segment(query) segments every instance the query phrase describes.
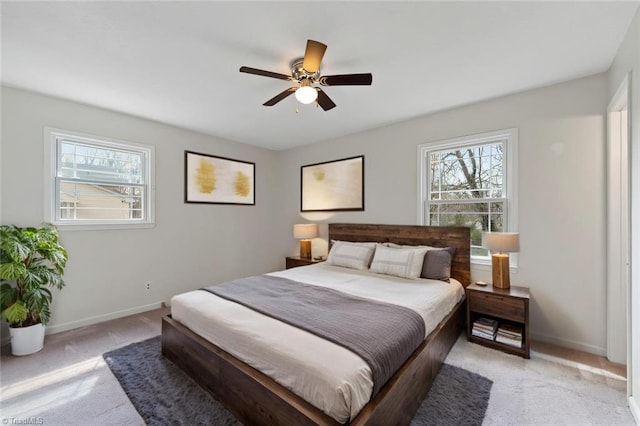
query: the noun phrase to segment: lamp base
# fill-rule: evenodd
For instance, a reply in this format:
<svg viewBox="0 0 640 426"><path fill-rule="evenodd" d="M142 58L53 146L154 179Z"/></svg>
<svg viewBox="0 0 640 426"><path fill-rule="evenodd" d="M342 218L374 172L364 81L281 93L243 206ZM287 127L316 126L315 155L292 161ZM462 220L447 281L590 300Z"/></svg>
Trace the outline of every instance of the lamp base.
<svg viewBox="0 0 640 426"><path fill-rule="evenodd" d="M492 269L493 287L498 288L506 289L510 288L509 259L509 254L492 254Z"/></svg>
<svg viewBox="0 0 640 426"><path fill-rule="evenodd" d="M300 258L311 259L312 255L311 246L311 240L300 240Z"/></svg>

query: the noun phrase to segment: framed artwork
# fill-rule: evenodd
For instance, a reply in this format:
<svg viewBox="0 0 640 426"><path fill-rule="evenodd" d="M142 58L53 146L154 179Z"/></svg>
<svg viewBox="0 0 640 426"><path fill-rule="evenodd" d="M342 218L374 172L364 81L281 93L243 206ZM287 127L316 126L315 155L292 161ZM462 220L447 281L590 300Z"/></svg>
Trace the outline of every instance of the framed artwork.
<svg viewBox="0 0 640 426"><path fill-rule="evenodd" d="M326 211L364 211L364 155L327 162L301 166L301 212Z"/></svg>
<svg viewBox="0 0 640 426"><path fill-rule="evenodd" d="M246 205L255 205L255 163L248 162L189 151L185 151L185 203L235 204Z"/></svg>

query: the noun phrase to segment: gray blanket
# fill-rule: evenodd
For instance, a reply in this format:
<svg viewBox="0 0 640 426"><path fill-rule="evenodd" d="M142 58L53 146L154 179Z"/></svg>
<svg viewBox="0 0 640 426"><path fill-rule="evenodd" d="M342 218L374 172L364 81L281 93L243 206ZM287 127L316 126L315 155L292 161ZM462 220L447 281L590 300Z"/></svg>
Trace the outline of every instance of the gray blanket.
<svg viewBox="0 0 640 426"><path fill-rule="evenodd" d="M423 319L415 312L405 307L373 301L348 295L335 290L306 284L279 277L263 275L231 281L221 285L208 287L203 289L225 299L239 303L251 309L312 333L346 348L363 358L373 371L374 385L373 395L375 395L421 343L424 339L425 327ZM333 360L327 360L328 365Z"/></svg>

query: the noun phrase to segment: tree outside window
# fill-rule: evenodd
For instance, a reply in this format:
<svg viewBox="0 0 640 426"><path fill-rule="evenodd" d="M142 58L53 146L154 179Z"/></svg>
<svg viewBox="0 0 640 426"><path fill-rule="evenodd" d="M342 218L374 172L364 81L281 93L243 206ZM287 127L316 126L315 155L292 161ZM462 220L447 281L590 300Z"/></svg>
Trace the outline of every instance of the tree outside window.
<svg viewBox="0 0 640 426"><path fill-rule="evenodd" d="M510 181L509 168L514 172L517 149L517 130L500 131L419 145L422 188L420 192L421 223L433 226L464 226L470 228L472 259L483 261L489 259L489 252L481 246L482 231L505 232L514 230L514 219L510 217L511 209L515 204L515 191Z"/></svg>

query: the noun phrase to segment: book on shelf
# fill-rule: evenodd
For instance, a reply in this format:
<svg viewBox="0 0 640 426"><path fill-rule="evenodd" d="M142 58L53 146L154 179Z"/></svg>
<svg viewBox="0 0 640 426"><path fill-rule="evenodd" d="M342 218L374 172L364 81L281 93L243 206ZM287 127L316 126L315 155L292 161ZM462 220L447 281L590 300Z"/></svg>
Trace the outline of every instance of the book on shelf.
<svg viewBox="0 0 640 426"><path fill-rule="evenodd" d="M494 340L495 336L495 334L486 332L480 330L472 329L472 335L478 337L490 340Z"/></svg>
<svg viewBox="0 0 640 426"><path fill-rule="evenodd" d="M500 325L497 331L495 341L508 345L516 347L522 347L522 328L518 326L513 325L504 323Z"/></svg>
<svg viewBox="0 0 640 426"><path fill-rule="evenodd" d="M476 327L494 330L492 329L497 329L498 325L498 324L497 320L492 319L484 317L480 317L474 321L473 325Z"/></svg>
<svg viewBox="0 0 640 426"><path fill-rule="evenodd" d="M473 324L472 331L472 335L490 340L494 340L496 333L498 329L498 322L495 320L483 317L479 317Z"/></svg>
<svg viewBox="0 0 640 426"><path fill-rule="evenodd" d="M514 339L497 334L495 340L497 342L502 343L507 345L516 347L520 348L522 347L522 343L521 339Z"/></svg>
<svg viewBox="0 0 640 426"><path fill-rule="evenodd" d="M518 336L522 336L522 327L506 323L501 323L498 329L498 330L503 333L505 334Z"/></svg>

